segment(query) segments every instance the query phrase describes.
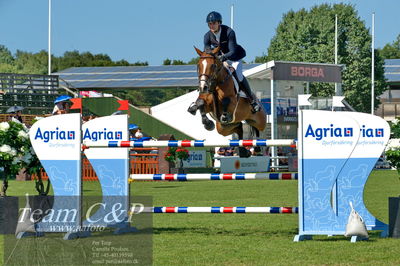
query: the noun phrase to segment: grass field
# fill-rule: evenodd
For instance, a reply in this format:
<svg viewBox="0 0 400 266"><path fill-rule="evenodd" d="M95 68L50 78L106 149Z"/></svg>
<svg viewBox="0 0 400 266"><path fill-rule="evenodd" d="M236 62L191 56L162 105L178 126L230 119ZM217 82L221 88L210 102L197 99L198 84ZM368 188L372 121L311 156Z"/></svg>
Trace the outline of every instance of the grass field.
<svg viewBox="0 0 400 266"><path fill-rule="evenodd" d="M293 242L293 237L298 231L298 215L294 214L282 215L274 214L157 214L153 216L153 261L155 265L291 265L299 264L316 265L340 264L345 265L361 264L374 265L400 265L400 239L379 238L379 232L370 232L370 240L351 244L348 238L337 236L333 237L317 236L312 240L297 243ZM154 206L297 206L297 181L248 180L250 181L213 181L191 182L134 182L131 187L132 195L152 195ZM400 195L400 182L395 171L374 171L368 180L364 194L366 204L371 213L384 222L388 223L388 197ZM8 191L8 195L23 195L27 192L34 194L34 182L22 182L12 181ZM99 195L99 185L95 182L84 182L84 194ZM4 251L0 249L1 257ZM1 248L4 241L0 241Z"/></svg>

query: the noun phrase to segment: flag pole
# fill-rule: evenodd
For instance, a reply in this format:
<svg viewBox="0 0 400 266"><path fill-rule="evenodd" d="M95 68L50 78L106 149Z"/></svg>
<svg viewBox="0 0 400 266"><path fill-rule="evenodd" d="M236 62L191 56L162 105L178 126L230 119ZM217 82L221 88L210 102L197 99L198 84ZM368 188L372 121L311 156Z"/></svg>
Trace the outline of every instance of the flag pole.
<svg viewBox="0 0 400 266"><path fill-rule="evenodd" d="M48 0L48 75L51 75L51 4L52 0Z"/></svg>
<svg viewBox="0 0 400 266"><path fill-rule="evenodd" d="M374 50L375 42L374 44L375 32L375 14L373 11L372 16L372 48L371 73L371 114L374 115L374 107L375 109L374 103L375 97L374 78L374 73L375 55Z"/></svg>

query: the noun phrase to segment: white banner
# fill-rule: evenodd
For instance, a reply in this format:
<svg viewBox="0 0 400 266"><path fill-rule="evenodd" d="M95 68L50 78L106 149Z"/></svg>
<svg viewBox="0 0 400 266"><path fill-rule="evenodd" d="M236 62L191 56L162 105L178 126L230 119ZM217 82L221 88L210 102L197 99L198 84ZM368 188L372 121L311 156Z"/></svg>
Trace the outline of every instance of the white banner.
<svg viewBox="0 0 400 266"><path fill-rule="evenodd" d="M193 150L189 151L189 157L187 160L183 161L183 167L186 168L201 168L206 167L206 151L202 150L200 151Z"/></svg>
<svg viewBox="0 0 400 266"><path fill-rule="evenodd" d="M255 156L247 158L240 158L237 156L228 156L226 157L219 157L221 164L220 169L221 173L246 173L265 172L269 172L270 160L270 156Z"/></svg>

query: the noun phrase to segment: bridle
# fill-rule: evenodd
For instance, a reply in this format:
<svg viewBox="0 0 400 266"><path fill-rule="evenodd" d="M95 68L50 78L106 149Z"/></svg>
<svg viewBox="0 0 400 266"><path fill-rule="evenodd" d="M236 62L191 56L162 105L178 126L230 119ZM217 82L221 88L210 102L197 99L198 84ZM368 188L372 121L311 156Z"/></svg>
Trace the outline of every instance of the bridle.
<svg viewBox="0 0 400 266"><path fill-rule="evenodd" d="M203 81L204 82L206 83L208 89L207 91L211 93L214 92L215 89L217 85L221 85L225 83L229 78L231 75L230 71L223 81L218 81L218 74L221 70L223 68L223 64L221 63L217 69L218 65L214 62L211 66L211 74L199 74L198 76L199 84ZM214 55L208 55L206 56L200 56L200 59L204 59L211 58L215 60L217 59ZM197 67L197 72L199 72L199 64ZM199 86L199 90L200 90L200 86Z"/></svg>

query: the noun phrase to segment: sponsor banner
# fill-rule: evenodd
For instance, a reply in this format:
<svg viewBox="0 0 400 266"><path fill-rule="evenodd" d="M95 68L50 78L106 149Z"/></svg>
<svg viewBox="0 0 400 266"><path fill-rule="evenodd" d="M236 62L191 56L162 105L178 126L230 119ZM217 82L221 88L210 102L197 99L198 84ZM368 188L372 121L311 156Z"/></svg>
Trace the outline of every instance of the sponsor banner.
<svg viewBox="0 0 400 266"><path fill-rule="evenodd" d="M270 160L270 156L254 156L246 158L241 158L237 156L230 156L228 157L218 157L221 163L220 168L221 173L248 173L265 172L269 172Z"/></svg>
<svg viewBox="0 0 400 266"><path fill-rule="evenodd" d="M206 151L190 150L189 153L189 157L187 160L183 161L183 167L186 168L202 168L206 167Z"/></svg>
<svg viewBox="0 0 400 266"><path fill-rule="evenodd" d="M350 210L349 202L353 203L354 207L363 218L368 229L385 230L386 225L381 222L369 213L363 202L363 193L365 184L376 162L384 150L390 135L390 129L388 123L381 118L368 114L353 112L338 112L311 110L301 110L299 129L299 136L302 140L299 154L301 161L299 166L301 175L299 192L300 198L299 202L302 207L300 211L300 230L305 234L344 234Z"/></svg>
<svg viewBox="0 0 400 266"><path fill-rule="evenodd" d="M277 102L276 106L276 110L277 122L281 124L282 123L292 123L297 124L298 120L297 99L295 98L277 98L276 101Z"/></svg>
<svg viewBox="0 0 400 266"><path fill-rule="evenodd" d="M275 62L275 67L273 73L273 80L290 80L305 81L328 82L332 82L341 83L341 67L337 65L317 64L294 63L284 62Z"/></svg>
<svg viewBox="0 0 400 266"><path fill-rule="evenodd" d="M80 156L81 132L80 128L81 122L80 123L81 118L80 114L65 114L63 115L59 115L47 117L38 121L34 124L32 126L29 132L30 139L33 147L37 155L40 160L78 160Z"/></svg>
<svg viewBox="0 0 400 266"><path fill-rule="evenodd" d="M129 140L127 115L116 115L112 116L108 116L96 118L88 121L82 125L82 137L83 143L89 145L98 141L125 141ZM85 154L88 158L93 159L107 159L114 158L112 159L126 158L127 148L90 148L85 150Z"/></svg>
<svg viewBox="0 0 400 266"><path fill-rule="evenodd" d="M341 224L346 224L347 220L348 212L346 208L349 201L353 202L354 207L363 219L367 227L376 229L384 225L370 213L364 204L363 197L364 186L367 181L368 177L384 150L390 136L390 129L389 125L386 121L379 117L364 113L350 112L340 112L345 116L349 116L356 120L359 125L360 135L356 146L350 157L346 162L337 180L338 196L338 204L339 208L338 210Z"/></svg>
<svg viewBox="0 0 400 266"><path fill-rule="evenodd" d="M104 226L125 227L124 220L118 221L110 221L105 224L103 217L112 211L116 203L121 208L119 209L124 210L128 209L129 199L129 185L127 181L129 176L129 148L90 148L85 150L85 154L92 166L99 180L102 190L103 203L101 205L102 208L98 208L97 212L93 212L92 216L83 222L84 226ZM128 129L128 119L127 115L116 115L97 118L89 121L82 125L82 139L85 144L94 143L98 141L109 141L113 140L120 141L125 141L129 140ZM125 213L122 218L127 217Z"/></svg>
<svg viewBox="0 0 400 266"><path fill-rule="evenodd" d="M302 110L302 129L300 133L303 142L304 148L302 155L304 159L334 159L336 158L347 159L353 151L359 138L361 131L358 123L349 116L342 114L342 112L336 112L312 110Z"/></svg>
<svg viewBox="0 0 400 266"><path fill-rule="evenodd" d="M53 215L53 213L58 213L65 209L78 210L69 220L63 220L59 223L58 232L63 232L72 231L79 225L80 217L80 202L79 198L81 195L81 162L80 158L81 154L81 114L64 114L48 117L37 121L31 128L29 134L32 145L46 172L51 182L54 195L54 201L51 212L43 218L44 221ZM36 231L49 231L48 225L42 221L36 224Z"/></svg>

